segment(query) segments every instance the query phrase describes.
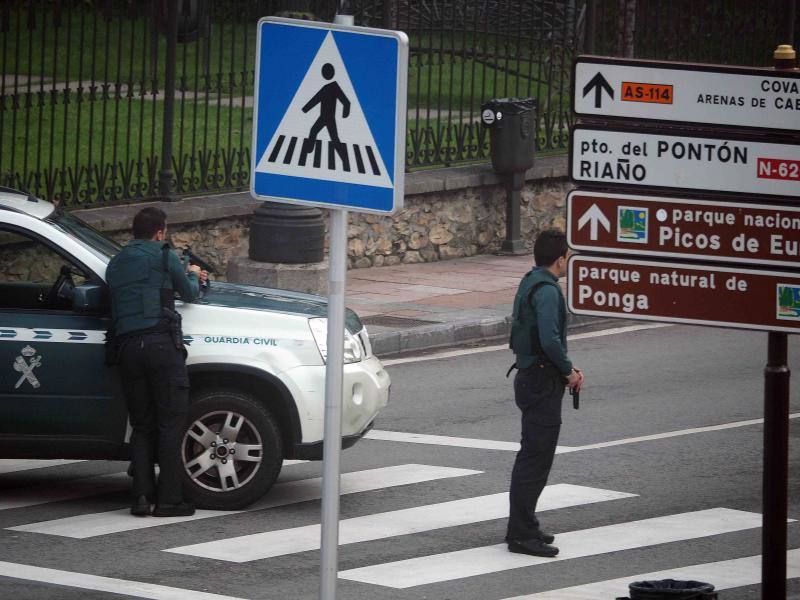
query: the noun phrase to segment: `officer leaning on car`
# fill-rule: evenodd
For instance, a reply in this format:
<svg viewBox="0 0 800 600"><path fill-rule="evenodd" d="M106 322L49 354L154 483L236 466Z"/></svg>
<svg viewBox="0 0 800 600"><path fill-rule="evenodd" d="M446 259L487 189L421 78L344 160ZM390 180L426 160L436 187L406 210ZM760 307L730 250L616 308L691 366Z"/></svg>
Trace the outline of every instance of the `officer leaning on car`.
<svg viewBox="0 0 800 600"><path fill-rule="evenodd" d="M155 207L145 207L133 219L133 238L110 262L107 269L107 282L111 293L113 332L112 353L118 360L132 430L131 443L133 478L133 499L131 514L141 516L152 514L156 516L187 516L194 513L194 505L184 501L182 488L183 468L180 453L181 437L187 416L189 384L179 315L175 310L175 291L185 301L192 301L199 296L199 285L208 275L197 266L189 266L187 273L182 263L166 241L166 213ZM159 464L159 477L156 485L154 462Z"/></svg>
<svg viewBox="0 0 800 600"><path fill-rule="evenodd" d="M574 368L567 354L566 333L566 308L558 279L566 274L568 249L565 234L557 230L545 230L537 237L534 246L535 267L521 280L514 302L510 344L515 356L517 372L514 381L515 401L522 414L521 425L521 444L512 472L509 498L510 510L506 539L510 552L550 557L557 555L559 550L553 544L554 536L542 530L535 513L539 497L546 484L554 457L561 423L562 400L566 386L579 392L584 380L583 372Z"/></svg>

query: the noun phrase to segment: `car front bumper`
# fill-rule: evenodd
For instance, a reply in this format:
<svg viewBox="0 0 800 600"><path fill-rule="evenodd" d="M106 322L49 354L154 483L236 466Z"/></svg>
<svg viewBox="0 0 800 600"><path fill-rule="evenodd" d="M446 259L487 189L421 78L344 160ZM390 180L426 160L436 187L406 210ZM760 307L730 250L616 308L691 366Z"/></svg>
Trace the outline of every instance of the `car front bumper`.
<svg viewBox="0 0 800 600"><path fill-rule="evenodd" d="M371 426L377 415L388 404L391 381L378 357L372 356L364 360L344 365L343 374L342 419L342 440L354 439L348 447L355 443ZM298 410L301 414L302 432L302 441L294 447L303 447L322 443L324 430L325 394L325 365L296 367L290 374L289 378L298 383Z"/></svg>

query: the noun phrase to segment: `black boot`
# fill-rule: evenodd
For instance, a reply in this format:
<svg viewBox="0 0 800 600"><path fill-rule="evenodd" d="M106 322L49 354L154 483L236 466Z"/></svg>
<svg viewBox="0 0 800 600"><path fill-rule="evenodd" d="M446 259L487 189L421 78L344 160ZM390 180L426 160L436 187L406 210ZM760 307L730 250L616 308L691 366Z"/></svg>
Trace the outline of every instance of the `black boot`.
<svg viewBox="0 0 800 600"><path fill-rule="evenodd" d="M541 539L536 538L525 540L508 540L508 548L510 552L543 557L555 557L559 551L557 547L547 544Z"/></svg>
<svg viewBox="0 0 800 600"><path fill-rule="evenodd" d="M151 514L151 506L150 502L144 494L137 496L132 505L130 511L132 515L137 516L146 516Z"/></svg>
<svg viewBox="0 0 800 600"><path fill-rule="evenodd" d="M536 537L542 541L547 544L552 544L555 539L554 535L544 531L540 529Z"/></svg>

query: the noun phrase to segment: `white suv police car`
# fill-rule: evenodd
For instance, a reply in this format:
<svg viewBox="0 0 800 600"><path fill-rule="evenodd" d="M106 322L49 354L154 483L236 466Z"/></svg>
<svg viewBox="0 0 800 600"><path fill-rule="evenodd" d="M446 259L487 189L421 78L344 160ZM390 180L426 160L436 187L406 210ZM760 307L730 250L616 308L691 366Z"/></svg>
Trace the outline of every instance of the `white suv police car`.
<svg viewBox="0 0 800 600"><path fill-rule="evenodd" d="M127 459L129 427L116 369L104 366L104 339L109 320L108 292L104 281L106 265L120 247L71 214L55 208L53 204L14 190L0 188L0 458L31 458ZM182 445L187 491L200 507L238 510L262 496L276 480L284 459L320 460L322 453L327 308L325 298L286 291L213 282L202 298L190 303L176 303L182 316L191 385L190 414ZM390 380L378 359L372 353L367 332L355 313L348 311L346 319L342 447L352 446L371 426L376 415L388 401Z"/></svg>

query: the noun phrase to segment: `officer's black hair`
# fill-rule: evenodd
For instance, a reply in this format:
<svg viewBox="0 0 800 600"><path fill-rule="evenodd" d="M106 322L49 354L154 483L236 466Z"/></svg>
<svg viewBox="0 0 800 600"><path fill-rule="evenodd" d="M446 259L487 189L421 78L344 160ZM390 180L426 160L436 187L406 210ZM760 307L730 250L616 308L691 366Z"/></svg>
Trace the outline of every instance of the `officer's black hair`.
<svg viewBox="0 0 800 600"><path fill-rule="evenodd" d="M555 229L549 229L541 232L534 243L534 257L536 265L540 267L549 267L560 257L566 256L568 249L565 232Z"/></svg>
<svg viewBox="0 0 800 600"><path fill-rule="evenodd" d="M132 231L134 238L149 240L153 238L157 232L166 228L166 213L162 210L156 207L150 206L142 209L136 214L133 220Z"/></svg>

